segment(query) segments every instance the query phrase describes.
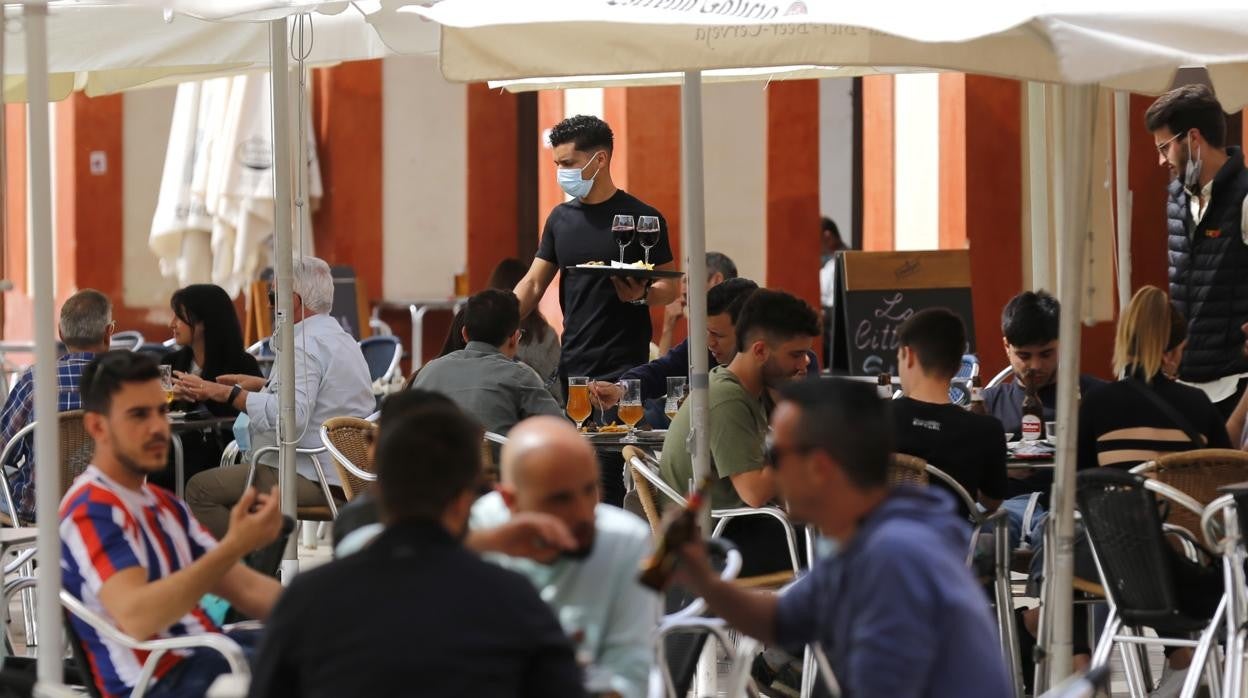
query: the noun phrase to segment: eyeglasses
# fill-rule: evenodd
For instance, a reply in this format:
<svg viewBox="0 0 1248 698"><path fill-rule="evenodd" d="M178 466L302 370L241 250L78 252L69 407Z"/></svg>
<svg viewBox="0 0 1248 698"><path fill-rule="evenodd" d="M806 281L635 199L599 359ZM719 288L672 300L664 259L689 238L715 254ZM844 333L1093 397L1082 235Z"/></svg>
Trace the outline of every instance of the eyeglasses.
<svg viewBox="0 0 1248 698"><path fill-rule="evenodd" d="M1164 157L1169 146L1173 142L1177 139L1181 139L1188 134L1185 132L1176 135L1159 144L1156 145L1159 155Z"/></svg>
<svg viewBox="0 0 1248 698"><path fill-rule="evenodd" d="M789 447L781 447L770 441L765 446L764 456L765 462L774 468L778 467L781 460L787 455L802 455L815 450L815 447L807 445L800 445Z"/></svg>

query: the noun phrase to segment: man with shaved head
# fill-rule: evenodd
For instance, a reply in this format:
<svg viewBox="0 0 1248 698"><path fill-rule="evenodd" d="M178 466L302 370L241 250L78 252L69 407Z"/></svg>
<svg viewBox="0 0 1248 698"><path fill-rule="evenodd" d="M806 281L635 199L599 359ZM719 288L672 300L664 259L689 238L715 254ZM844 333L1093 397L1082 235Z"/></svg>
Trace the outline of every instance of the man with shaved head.
<svg viewBox="0 0 1248 698"><path fill-rule="evenodd" d="M546 514L562 520L576 541L576 547L544 562L490 553L486 557L529 578L545 601L551 606L576 646L579 661L586 666L588 688L592 691L613 691L627 698L644 696L652 652L652 634L660 617L660 597L636 582L638 570L651 545L649 528L639 519L623 510L599 502L599 469L593 449L568 421L551 417L533 417L514 426L501 453L501 481L496 491L480 498L473 507L470 523L471 529L493 529L505 523L514 515Z"/></svg>

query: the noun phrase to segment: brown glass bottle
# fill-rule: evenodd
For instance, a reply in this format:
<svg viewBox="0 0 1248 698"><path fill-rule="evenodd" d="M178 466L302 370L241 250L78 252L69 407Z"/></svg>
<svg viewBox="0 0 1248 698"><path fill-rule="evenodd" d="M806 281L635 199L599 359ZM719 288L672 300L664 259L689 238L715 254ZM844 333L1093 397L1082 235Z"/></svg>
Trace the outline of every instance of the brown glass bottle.
<svg viewBox="0 0 1248 698"><path fill-rule="evenodd" d="M711 478L707 477L700 484L698 488L690 497L684 509L668 523L659 539L651 556L644 563L638 579L641 584L657 591L662 591L667 585L678 561L678 551L686 544L698 538L699 534L698 524L699 514L708 496Z"/></svg>
<svg viewBox="0 0 1248 698"><path fill-rule="evenodd" d="M877 394L883 399L892 399L894 393L892 383L891 375L887 372L878 374L877 379Z"/></svg>
<svg viewBox="0 0 1248 698"><path fill-rule="evenodd" d="M1043 405L1038 396L1038 389L1035 372L1029 370L1026 375L1025 396L1022 406L1021 437L1023 441L1034 441L1046 439L1043 409Z"/></svg>

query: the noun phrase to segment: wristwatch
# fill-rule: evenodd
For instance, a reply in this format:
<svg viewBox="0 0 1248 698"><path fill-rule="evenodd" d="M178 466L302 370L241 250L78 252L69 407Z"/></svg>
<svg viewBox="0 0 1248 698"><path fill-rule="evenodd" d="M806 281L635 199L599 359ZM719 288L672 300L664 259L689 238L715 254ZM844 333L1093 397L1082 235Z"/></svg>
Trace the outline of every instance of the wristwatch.
<svg viewBox="0 0 1248 698"><path fill-rule="evenodd" d="M226 402L227 405L233 405L238 395L242 392L242 388L240 384L235 384L231 389L229 396Z"/></svg>
<svg viewBox="0 0 1248 698"><path fill-rule="evenodd" d="M643 306L648 305L648 294L653 284L653 280L647 280L643 290L642 296L638 299L629 302L635 305L639 305Z"/></svg>

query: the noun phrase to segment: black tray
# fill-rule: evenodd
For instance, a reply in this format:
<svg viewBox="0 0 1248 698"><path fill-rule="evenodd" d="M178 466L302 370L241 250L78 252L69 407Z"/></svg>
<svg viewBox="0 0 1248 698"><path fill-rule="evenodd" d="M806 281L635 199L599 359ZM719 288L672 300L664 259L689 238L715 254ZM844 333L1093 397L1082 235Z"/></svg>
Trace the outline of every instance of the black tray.
<svg viewBox="0 0 1248 698"><path fill-rule="evenodd" d="M674 270L662 270L628 269L605 266L588 267L578 266L571 266L563 268L565 272L583 274L588 274L605 277L613 277L653 279L678 278L684 276L683 272Z"/></svg>

